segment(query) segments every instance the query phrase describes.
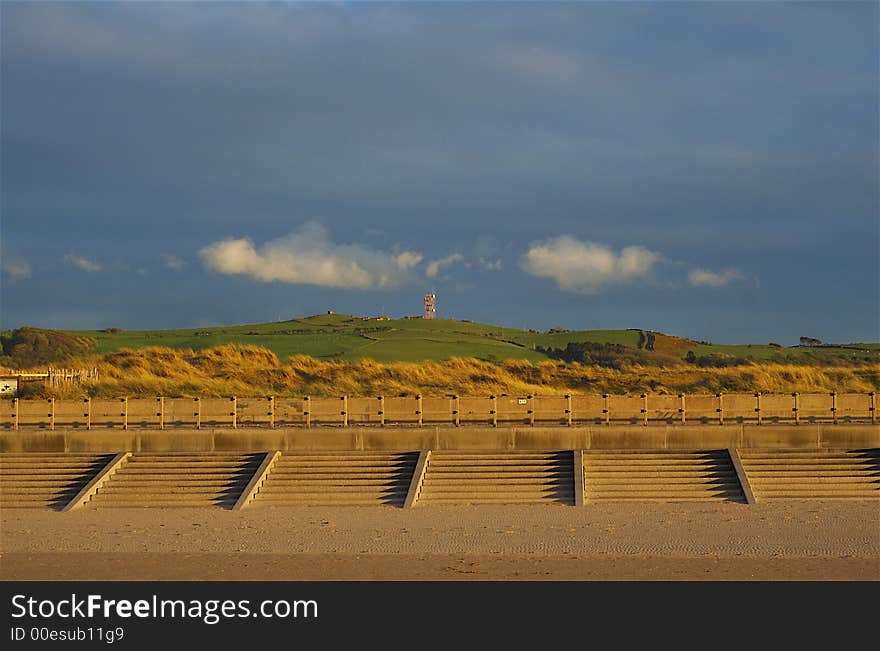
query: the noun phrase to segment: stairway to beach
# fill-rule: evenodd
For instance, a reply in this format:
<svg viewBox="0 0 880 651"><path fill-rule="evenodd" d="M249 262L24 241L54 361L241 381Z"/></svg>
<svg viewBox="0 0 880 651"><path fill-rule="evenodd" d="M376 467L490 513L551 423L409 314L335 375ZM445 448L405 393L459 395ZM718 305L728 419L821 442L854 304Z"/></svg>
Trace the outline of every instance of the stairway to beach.
<svg viewBox="0 0 880 651"><path fill-rule="evenodd" d="M264 454L230 453L169 453L134 453L98 491L86 505L91 508L134 507L200 507L209 506L231 508L263 459Z"/></svg>
<svg viewBox="0 0 880 651"><path fill-rule="evenodd" d="M477 504L500 503L559 503L572 504L574 500L573 467L573 455L572 451L552 452L499 452L495 453L434 451L431 455L418 499L419 504L453 504L466 503Z"/></svg>
<svg viewBox="0 0 880 651"><path fill-rule="evenodd" d="M0 508L51 508L60 510L113 458L113 454L20 452L0 453Z"/></svg>
<svg viewBox="0 0 880 651"><path fill-rule="evenodd" d="M760 501L779 498L796 499L851 500L880 499L880 448L854 450L740 450L739 454L756 499Z"/></svg>
<svg viewBox="0 0 880 651"><path fill-rule="evenodd" d="M723 501L746 502L729 453L725 450L704 451L666 451L646 452L584 451L585 499L586 503L604 501L637 501L660 502L683 501Z"/></svg>
<svg viewBox="0 0 880 651"><path fill-rule="evenodd" d="M418 452L348 452L344 453L284 453L276 461L254 499L253 506L309 505L379 505L402 506L419 456Z"/></svg>

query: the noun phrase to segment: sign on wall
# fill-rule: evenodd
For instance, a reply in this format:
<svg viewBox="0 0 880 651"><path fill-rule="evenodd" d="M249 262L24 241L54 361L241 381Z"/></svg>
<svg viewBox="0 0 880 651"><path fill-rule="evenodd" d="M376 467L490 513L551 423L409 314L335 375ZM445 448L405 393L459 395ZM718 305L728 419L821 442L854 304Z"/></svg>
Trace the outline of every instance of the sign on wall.
<svg viewBox="0 0 880 651"><path fill-rule="evenodd" d="M0 378L0 395L16 395L18 391L18 378Z"/></svg>

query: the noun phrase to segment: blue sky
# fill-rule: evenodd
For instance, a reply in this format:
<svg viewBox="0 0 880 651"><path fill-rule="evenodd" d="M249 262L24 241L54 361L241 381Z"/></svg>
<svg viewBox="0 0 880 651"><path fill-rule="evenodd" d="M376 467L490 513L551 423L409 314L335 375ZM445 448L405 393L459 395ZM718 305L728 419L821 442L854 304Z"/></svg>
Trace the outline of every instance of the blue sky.
<svg viewBox="0 0 880 651"><path fill-rule="evenodd" d="M441 4L33 3L2 2L2 327L127 328L188 327L274 320L320 312L418 314L423 292L436 289L439 315L528 328L649 328L715 342L795 343L801 334L835 342L878 340L878 3L445 3Z"/></svg>

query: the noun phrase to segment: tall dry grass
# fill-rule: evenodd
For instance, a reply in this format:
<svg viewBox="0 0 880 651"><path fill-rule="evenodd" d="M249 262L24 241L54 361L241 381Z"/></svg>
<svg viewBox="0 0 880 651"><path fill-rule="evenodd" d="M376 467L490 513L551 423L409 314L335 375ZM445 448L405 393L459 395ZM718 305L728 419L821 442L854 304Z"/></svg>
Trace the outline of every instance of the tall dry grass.
<svg viewBox="0 0 880 651"><path fill-rule="evenodd" d="M380 363L370 360L348 361L325 361L305 356L292 356L282 363L271 351L257 346L227 345L196 351L154 347L81 357L71 361L71 366L98 367L98 381L55 389L33 382L25 390L26 397L72 398L87 395L102 397L165 395L170 397L275 395L279 396L386 395L412 394L437 395L455 393L459 395L593 393L684 393L761 391L766 393L809 392L862 392L880 389L880 364L839 367L816 367L787 364L755 363L727 368L699 368L684 364L664 368L633 366L619 370L553 361L533 363L521 359L499 364L468 358L454 358L444 362Z"/></svg>

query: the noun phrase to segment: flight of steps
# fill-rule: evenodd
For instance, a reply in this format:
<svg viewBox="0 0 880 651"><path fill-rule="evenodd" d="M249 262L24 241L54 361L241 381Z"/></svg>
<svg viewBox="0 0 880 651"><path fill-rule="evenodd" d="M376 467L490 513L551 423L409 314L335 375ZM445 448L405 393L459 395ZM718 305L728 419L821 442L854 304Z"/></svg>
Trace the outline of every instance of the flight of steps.
<svg viewBox="0 0 880 651"><path fill-rule="evenodd" d="M725 450L690 452L684 451L631 452L584 451L585 499L587 503L601 501L641 501L658 502L701 501L723 501L746 502L729 453Z"/></svg>
<svg viewBox="0 0 880 651"><path fill-rule="evenodd" d="M113 458L113 454L65 453L21 453L0 453L0 508L48 508L61 509Z"/></svg>
<svg viewBox="0 0 880 651"><path fill-rule="evenodd" d="M420 504L554 503L574 504L573 466L573 455L572 451L552 452L500 452L496 453L435 451L430 456L424 480L418 498Z"/></svg>
<svg viewBox="0 0 880 651"><path fill-rule="evenodd" d="M757 500L784 498L853 500L880 499L880 448L859 450L738 450L743 466Z"/></svg>
<svg viewBox="0 0 880 651"><path fill-rule="evenodd" d="M402 506L419 456L418 452L348 452L344 453L284 453L276 461L254 499L252 506L313 505L319 506L334 505L381 505Z"/></svg>
<svg viewBox="0 0 880 651"><path fill-rule="evenodd" d="M197 507L210 506L231 508L264 458L264 454L218 453L134 453L98 491L86 505L90 508L136 507Z"/></svg>

